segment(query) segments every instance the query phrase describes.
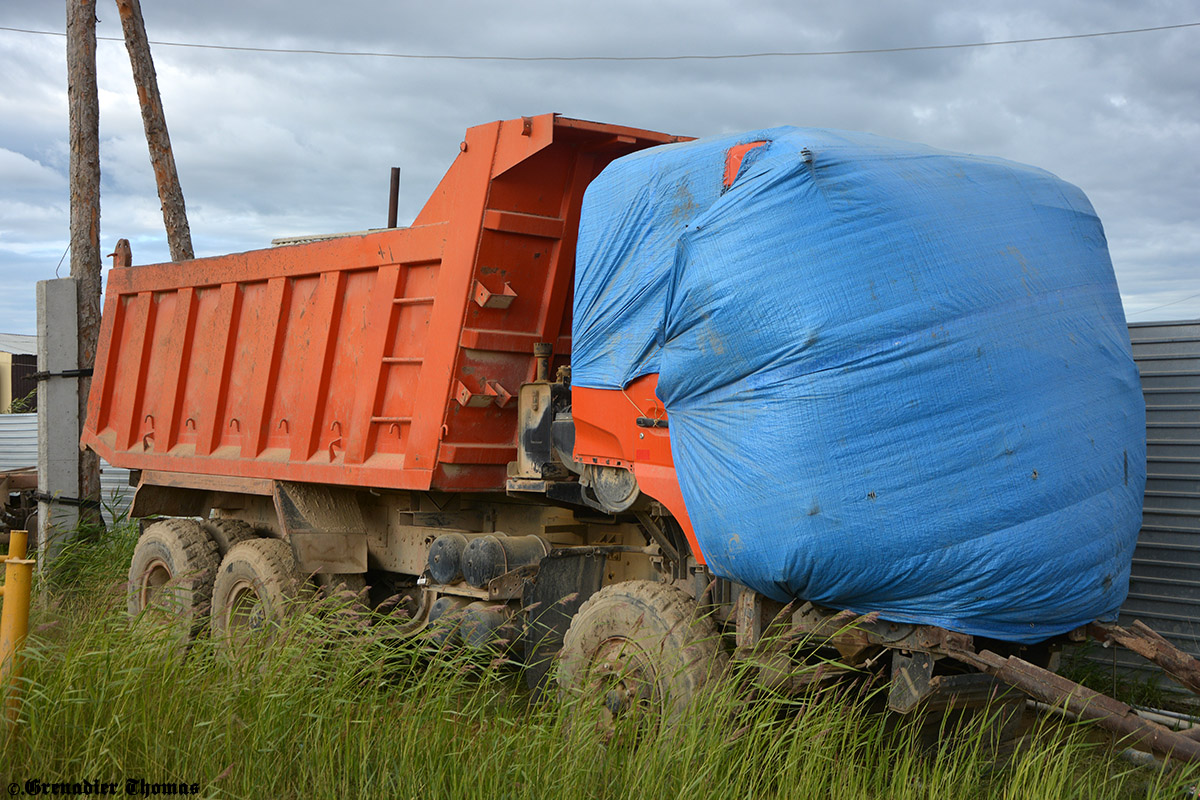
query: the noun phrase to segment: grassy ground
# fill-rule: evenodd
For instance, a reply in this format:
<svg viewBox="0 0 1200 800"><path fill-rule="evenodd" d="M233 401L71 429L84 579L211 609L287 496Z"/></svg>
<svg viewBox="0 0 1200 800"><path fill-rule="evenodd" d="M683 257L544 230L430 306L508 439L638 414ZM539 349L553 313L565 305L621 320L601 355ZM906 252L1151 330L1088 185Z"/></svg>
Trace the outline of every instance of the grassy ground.
<svg viewBox="0 0 1200 800"><path fill-rule="evenodd" d="M865 701L840 690L799 702L775 698L745 704L731 682L722 685L675 725L622 728L607 742L595 733L585 704L531 703L515 669L457 655L446 656L417 641L395 642L353 620L340 625L310 614L299 618L271 642L234 661L203 637L185 653L170 638L131 626L125 616L122 577L135 534L126 529L81 550L40 590L28 647L19 724L0 730L0 785L38 780L125 782L197 784L202 796L249 798L665 798L1085 798L1181 797L1200 777L1197 771L1136 768L1113 758L1080 727L1050 725L1002 767L971 730L947 736L936 749L917 747L912 728L887 726Z"/></svg>

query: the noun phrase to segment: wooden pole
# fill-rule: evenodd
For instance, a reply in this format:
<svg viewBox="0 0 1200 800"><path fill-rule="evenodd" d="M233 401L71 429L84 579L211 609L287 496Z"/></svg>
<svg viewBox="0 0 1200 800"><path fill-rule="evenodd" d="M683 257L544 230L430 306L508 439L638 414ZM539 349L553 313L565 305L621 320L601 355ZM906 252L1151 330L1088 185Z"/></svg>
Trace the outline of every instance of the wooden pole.
<svg viewBox="0 0 1200 800"><path fill-rule="evenodd" d="M67 56L70 153L69 157L71 277L78 282L78 366L83 370L94 366L100 325L101 259L99 243L100 215L99 109L96 70L95 0L67 0ZM100 495L99 458L92 450L80 451L78 498L98 500ZM78 378L79 426L85 421L91 378ZM92 511L88 517L99 521L99 515Z"/></svg>
<svg viewBox="0 0 1200 800"><path fill-rule="evenodd" d="M172 261L192 260L194 256L183 196L178 177L139 0L116 0L138 94L151 161L155 174Z"/></svg>
<svg viewBox="0 0 1200 800"><path fill-rule="evenodd" d="M401 173L400 167L392 167L391 172L389 197L388 228L396 228L398 220L398 201Z"/></svg>

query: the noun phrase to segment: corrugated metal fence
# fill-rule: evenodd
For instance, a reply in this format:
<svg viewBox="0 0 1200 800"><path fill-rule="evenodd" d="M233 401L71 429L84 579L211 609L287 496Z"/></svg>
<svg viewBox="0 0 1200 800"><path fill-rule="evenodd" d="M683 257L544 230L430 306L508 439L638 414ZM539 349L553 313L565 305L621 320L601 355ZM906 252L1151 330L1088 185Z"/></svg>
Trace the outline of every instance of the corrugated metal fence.
<svg viewBox="0 0 1200 800"><path fill-rule="evenodd" d="M1134 357L1139 367L1147 411L1148 473L1142 527L1134 556L1130 592L1119 619L1125 625L1138 618L1189 654L1200 657L1200 320L1172 322L1136 323L1129 325ZM1145 661L1117 647L1095 658L1122 668L1149 671Z"/></svg>
<svg viewBox="0 0 1200 800"><path fill-rule="evenodd" d="M37 413L21 414L0 414L0 470L15 469L37 465ZM128 486L129 471L113 467L101 460L101 480L102 514L108 523L112 524L114 513L118 516L125 514L132 499L132 488Z"/></svg>
<svg viewBox="0 0 1200 800"><path fill-rule="evenodd" d="M26 413L24 414L0 414L0 471L16 469L37 465L37 413Z"/></svg>

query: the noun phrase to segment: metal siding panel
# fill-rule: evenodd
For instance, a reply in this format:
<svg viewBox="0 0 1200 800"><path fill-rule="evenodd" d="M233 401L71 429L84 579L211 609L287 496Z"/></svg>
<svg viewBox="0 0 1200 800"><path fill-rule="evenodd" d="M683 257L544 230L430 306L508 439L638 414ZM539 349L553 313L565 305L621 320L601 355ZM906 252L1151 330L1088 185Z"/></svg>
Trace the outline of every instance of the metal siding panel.
<svg viewBox="0 0 1200 800"><path fill-rule="evenodd" d="M126 516L133 497L133 488L129 486L129 470L114 467L101 459L101 475L100 479L101 489L102 514L107 524L112 525L115 517L122 518Z"/></svg>
<svg viewBox="0 0 1200 800"><path fill-rule="evenodd" d="M1137 323L1129 326L1134 359L1140 369L1147 410L1148 476L1142 528L1134 555L1130 594L1120 613L1120 623L1127 625L1138 618L1186 652L1200 658L1200 320L1156 323ZM1159 671L1135 655L1115 652L1095 651L1090 658L1095 662L1146 678Z"/></svg>
<svg viewBox="0 0 1200 800"><path fill-rule="evenodd" d="M37 466L37 415L33 413L23 414L0 414L0 471ZM115 511L117 517L124 516L132 500L133 490L128 484L129 470L113 467L102 459L101 470L102 515L108 524L112 524Z"/></svg>
<svg viewBox="0 0 1200 800"><path fill-rule="evenodd" d="M0 470L8 470L37 466L37 438L38 434L36 413L23 413L21 414L0 414Z"/></svg>
<svg viewBox="0 0 1200 800"><path fill-rule="evenodd" d="M36 356L37 348L37 335L14 334L0 333L0 352L10 353L16 355L32 355Z"/></svg>

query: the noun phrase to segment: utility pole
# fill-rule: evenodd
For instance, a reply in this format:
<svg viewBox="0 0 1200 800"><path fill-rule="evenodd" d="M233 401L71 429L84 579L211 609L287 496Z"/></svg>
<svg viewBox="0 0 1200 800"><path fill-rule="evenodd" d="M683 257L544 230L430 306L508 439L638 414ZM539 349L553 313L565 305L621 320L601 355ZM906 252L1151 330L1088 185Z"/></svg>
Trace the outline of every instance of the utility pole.
<svg viewBox="0 0 1200 800"><path fill-rule="evenodd" d="M69 159L71 277L77 281L78 315L78 367L87 370L94 366L100 325L101 259L99 242L100 214L99 110L96 71L96 18L95 0L66 0L67 56L70 154ZM77 497L84 501L99 501L99 457L90 450L79 451L79 483ZM78 378L78 425L80 429L85 419L91 379L87 376ZM93 509L80 508L86 519L99 520L99 514ZM76 443L82 429L75 431Z"/></svg>
<svg viewBox="0 0 1200 800"><path fill-rule="evenodd" d="M177 262L194 258L182 191L179 182L139 0L117 0L125 41L130 58L141 109L151 162L154 170L172 260Z"/></svg>

